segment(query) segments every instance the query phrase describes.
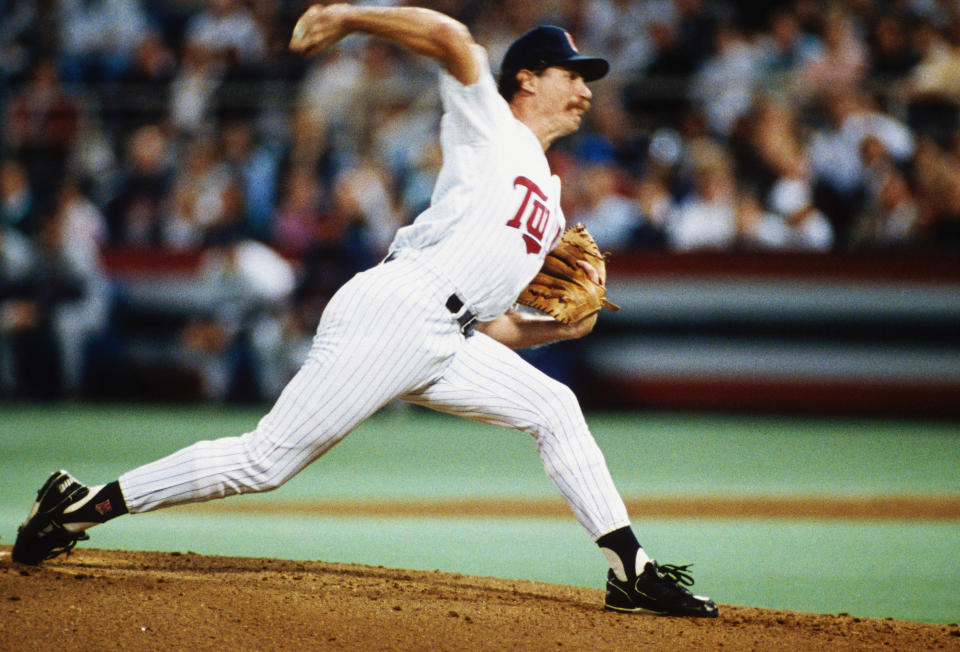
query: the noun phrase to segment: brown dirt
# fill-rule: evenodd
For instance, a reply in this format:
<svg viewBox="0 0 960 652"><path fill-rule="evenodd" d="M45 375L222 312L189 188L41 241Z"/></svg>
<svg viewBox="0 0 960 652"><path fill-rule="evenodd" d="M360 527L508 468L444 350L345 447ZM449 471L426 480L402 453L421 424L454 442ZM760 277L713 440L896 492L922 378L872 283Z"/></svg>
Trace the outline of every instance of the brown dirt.
<svg viewBox="0 0 960 652"><path fill-rule="evenodd" d="M960 650L960 627L759 609L721 604L720 618L713 620L687 619L615 614L603 611L601 590L430 572L316 562L83 549L35 568L11 563L8 546L0 548L0 650L340 650L662 650Z"/></svg>
<svg viewBox="0 0 960 652"><path fill-rule="evenodd" d="M647 499L633 498L626 500L628 513L646 518L752 518L905 520L960 520L960 494L937 495L841 497L814 496L700 497L660 497ZM180 508L213 513L302 514L306 516L323 515L389 517L411 516L416 517L547 517L570 518L570 508L557 498L529 499L483 499L340 501L275 501L256 503L237 501L217 501L186 506Z"/></svg>

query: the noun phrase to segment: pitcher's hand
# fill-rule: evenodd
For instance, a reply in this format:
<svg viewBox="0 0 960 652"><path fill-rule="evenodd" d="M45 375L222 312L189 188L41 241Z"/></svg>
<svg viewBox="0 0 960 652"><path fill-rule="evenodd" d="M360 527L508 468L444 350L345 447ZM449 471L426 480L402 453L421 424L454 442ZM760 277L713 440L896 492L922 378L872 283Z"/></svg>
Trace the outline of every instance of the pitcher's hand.
<svg viewBox="0 0 960 652"><path fill-rule="evenodd" d="M308 8L298 20L294 28L289 45L291 50L304 56L313 55L333 45L350 33L344 22L347 13L350 9L350 5L342 4L323 5L317 4Z"/></svg>

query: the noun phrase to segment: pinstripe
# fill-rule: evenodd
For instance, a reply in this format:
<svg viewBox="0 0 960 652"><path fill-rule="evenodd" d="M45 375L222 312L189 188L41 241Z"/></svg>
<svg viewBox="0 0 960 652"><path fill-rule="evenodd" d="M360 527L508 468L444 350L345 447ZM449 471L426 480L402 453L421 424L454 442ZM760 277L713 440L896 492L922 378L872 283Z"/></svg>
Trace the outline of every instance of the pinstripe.
<svg viewBox="0 0 960 652"><path fill-rule="evenodd" d="M441 87L446 113L442 122L440 137L444 160L430 206L412 225L399 230L391 249L412 248L429 251L431 258L463 293L464 297L483 319L494 318L508 308L541 267L548 248L528 254L520 229L508 225L522 204L526 191L515 182L520 176L529 179L545 194L544 205L549 222L545 230L553 233L563 227L564 219L559 203L559 180L552 175L540 143L528 127L514 118L508 105L498 94L492 76L485 76L472 87L461 87L444 75Z"/></svg>
<svg viewBox="0 0 960 652"><path fill-rule="evenodd" d="M332 447L380 407L436 376L462 339L450 314L438 299L450 286L438 288L434 296L423 296L417 289L436 279L426 278L415 263L389 265L398 274L386 274L385 265L360 275L333 298L320 324L308 361L285 388L272 410L260 421L256 429L239 437L199 442L158 461L133 470L121 477L121 485L131 511L146 511L165 506L275 488ZM376 309L389 304L387 311Z"/></svg>
<svg viewBox="0 0 960 652"><path fill-rule="evenodd" d="M578 520L593 538L628 524L626 510L610 476L602 455L587 427L575 397L569 389L535 369L513 352L480 333L470 338L448 367L442 378L421 392L404 397L409 401L458 416L527 432L535 438L548 476L571 507Z"/></svg>
<svg viewBox="0 0 960 652"><path fill-rule="evenodd" d="M538 371L509 349L479 333L465 339L444 301L454 293L482 318L494 318L506 310L540 267L554 236L564 226L558 178L552 176L537 137L514 117L496 91L492 76L486 75L476 84L465 88L444 74L440 85L445 109L440 136L444 160L429 210L399 231L391 249L398 259L358 274L334 295L321 317L307 360L252 432L198 443L121 475L120 485L130 512L142 512L173 505L277 488L330 449L379 408L398 398L463 417L526 432L534 437L546 474L593 539L628 524L627 513L572 391ZM528 199L538 204L527 215Z"/></svg>

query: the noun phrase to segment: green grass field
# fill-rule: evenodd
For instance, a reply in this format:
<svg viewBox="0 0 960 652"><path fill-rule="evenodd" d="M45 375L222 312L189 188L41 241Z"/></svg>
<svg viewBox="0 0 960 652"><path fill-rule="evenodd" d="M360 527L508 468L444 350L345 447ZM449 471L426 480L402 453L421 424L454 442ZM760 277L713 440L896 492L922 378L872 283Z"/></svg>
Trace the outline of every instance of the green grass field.
<svg viewBox="0 0 960 652"><path fill-rule="evenodd" d="M226 513L187 507L124 518L93 531L87 546L352 562L402 568L430 569L599 587L606 568L602 557L573 518L370 517L264 513L254 508L265 503L366 500L553 497L553 490L540 465L533 440L521 434L417 410L389 409L366 423L331 452L274 493L228 499L238 510ZM620 489L626 497L781 496L814 497L960 495L960 423L702 414L595 414L588 418ZM722 603L942 623L960 621L960 523L954 520L868 520L753 518L649 518L633 513L634 526L646 548L664 563L695 563L696 590ZM0 543L11 543L37 488L51 469L66 468L88 483L99 483L199 439L238 434L255 427L261 408L243 408L57 405L53 406L0 405Z"/></svg>

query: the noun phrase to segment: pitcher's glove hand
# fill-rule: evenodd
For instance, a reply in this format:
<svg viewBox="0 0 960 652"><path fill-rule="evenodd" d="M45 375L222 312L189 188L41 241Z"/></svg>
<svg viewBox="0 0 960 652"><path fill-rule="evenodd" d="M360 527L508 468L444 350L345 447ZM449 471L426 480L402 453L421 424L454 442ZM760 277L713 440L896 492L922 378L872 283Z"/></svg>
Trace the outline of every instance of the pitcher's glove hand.
<svg viewBox="0 0 960 652"><path fill-rule="evenodd" d="M518 303L538 310L565 324L576 322L597 312L603 307L616 311L620 307L606 299L606 254L602 253L593 238L581 223L566 229L556 247L547 255L540 271L518 298ZM597 280L584 268L584 264L595 270Z"/></svg>

